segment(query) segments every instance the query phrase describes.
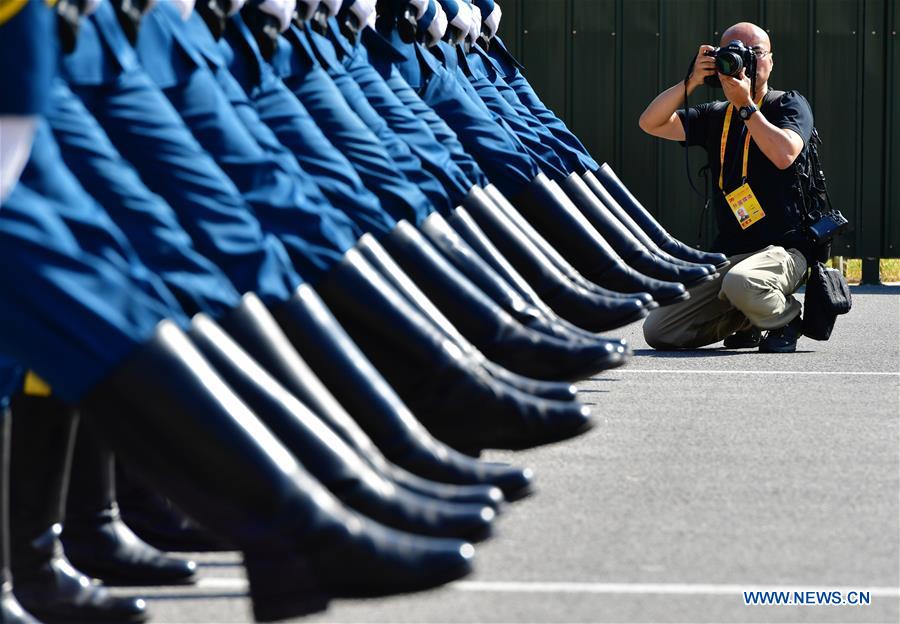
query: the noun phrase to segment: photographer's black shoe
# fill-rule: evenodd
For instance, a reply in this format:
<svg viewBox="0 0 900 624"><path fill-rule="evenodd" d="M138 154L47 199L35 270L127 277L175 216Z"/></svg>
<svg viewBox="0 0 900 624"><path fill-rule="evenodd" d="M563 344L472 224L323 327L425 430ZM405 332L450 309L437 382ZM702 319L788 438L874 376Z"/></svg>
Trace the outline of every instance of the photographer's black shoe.
<svg viewBox="0 0 900 624"><path fill-rule="evenodd" d="M796 343L802 332L802 320L799 315L787 325L778 329L768 331L765 337L760 341L759 351L765 353L793 353L796 349Z"/></svg>
<svg viewBox="0 0 900 624"><path fill-rule="evenodd" d="M739 331L732 334L724 339L724 347L728 349L741 349L754 348L759 346L761 341L761 330L752 326L749 330Z"/></svg>

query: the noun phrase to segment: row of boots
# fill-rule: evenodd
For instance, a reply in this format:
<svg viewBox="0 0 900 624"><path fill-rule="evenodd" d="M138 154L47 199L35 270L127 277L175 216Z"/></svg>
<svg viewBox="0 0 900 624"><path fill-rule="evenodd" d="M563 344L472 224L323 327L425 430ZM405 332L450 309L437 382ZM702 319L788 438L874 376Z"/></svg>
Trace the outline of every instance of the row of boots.
<svg viewBox="0 0 900 624"><path fill-rule="evenodd" d="M454 324L442 313L455 305L449 298L433 303L410 278L448 261L418 242L423 235L413 228L400 228L384 248L366 239L345 260L344 274L319 289L373 358L374 366L313 289L301 286L291 301L271 312L252 294L218 324L200 313L187 334L168 323L78 410L52 398L18 394L11 405L16 416L11 467L12 483L11 548L3 547L4 564L11 558L17 600L43 621L140 621L146 617L143 600L114 597L85 574L113 585L192 583L196 564L167 556L141 539L123 522L115 497L114 461L107 440L133 461L139 480L129 478L131 517L143 534L163 548L199 550L241 548L245 553L257 620L275 619L320 608L330 596L411 590L443 582L469 572L473 550L468 542L486 539L505 502L526 496L532 489L532 471L472 458L486 448L525 448L575 436L591 427L588 411L576 401L575 387L560 379L578 379L584 372L547 373L495 362L461 335L462 312ZM437 245L461 245L462 231L492 252L482 257L510 263L478 226L452 228L442 219L432 219L422 228ZM297 557L283 561L269 543L291 523L284 510L295 509L307 530ZM595 334L555 314L540 296L531 296L539 317L562 336L597 342ZM368 555L369 565L347 578L316 544L325 536L351 556ZM603 340L602 356L587 371L600 370L623 360L628 348L621 341ZM372 307L382 302L397 324L386 333L382 318L356 306L346 293L362 294ZM202 529L171 506L170 499L183 501L219 532ZM302 571L300 595L274 578L289 570ZM30 621L11 598L7 582L4 603L9 621ZM513 233L551 250L535 230L520 226ZM650 240L649 214L641 226L631 215L625 222ZM570 284L579 286L563 261L554 267ZM499 338L500 354L526 348ZM473 192L470 204L490 207L489 199ZM661 228L662 244L681 250ZM458 209L458 224L473 219L468 211ZM515 216L514 211L485 210L481 214ZM484 329L472 322L471 336ZM266 516L265 531L255 524ZM482 349L491 342L478 336Z"/></svg>

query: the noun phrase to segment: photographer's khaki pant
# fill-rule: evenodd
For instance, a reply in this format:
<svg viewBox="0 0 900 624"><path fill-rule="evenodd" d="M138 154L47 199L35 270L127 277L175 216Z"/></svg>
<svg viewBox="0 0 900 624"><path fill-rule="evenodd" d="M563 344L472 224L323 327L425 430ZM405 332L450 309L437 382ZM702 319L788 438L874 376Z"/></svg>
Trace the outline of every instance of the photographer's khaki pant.
<svg viewBox="0 0 900 624"><path fill-rule="evenodd" d="M695 348L718 342L736 331L748 330L752 325L763 330L776 329L786 325L800 314L801 305L792 295L805 277L807 264L802 254L795 249L786 250L777 246L769 246L758 253L730 256L731 265L720 271L719 276L690 290L691 298L684 302L657 309L648 316L643 327L645 339L652 348L663 350Z"/></svg>

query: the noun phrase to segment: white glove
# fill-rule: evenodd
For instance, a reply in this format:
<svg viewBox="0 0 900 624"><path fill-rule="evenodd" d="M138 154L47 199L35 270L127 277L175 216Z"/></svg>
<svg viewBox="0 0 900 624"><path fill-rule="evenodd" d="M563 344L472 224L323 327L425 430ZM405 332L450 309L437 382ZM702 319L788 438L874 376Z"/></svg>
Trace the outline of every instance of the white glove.
<svg viewBox="0 0 900 624"><path fill-rule="evenodd" d="M484 25L487 32L488 39L493 38L498 32L502 16L502 10L499 4L495 2L494 10L484 19Z"/></svg>
<svg viewBox="0 0 900 624"><path fill-rule="evenodd" d="M470 6L462 0L458 0L459 11L455 17L449 23L458 29L463 33L468 33L472 19Z"/></svg>
<svg viewBox="0 0 900 624"><path fill-rule="evenodd" d="M246 0L230 0L230 7L229 5L228 15L231 16L235 14L241 10L246 2Z"/></svg>
<svg viewBox="0 0 900 624"><path fill-rule="evenodd" d="M84 16L88 16L94 13L102 2L102 0L86 0L83 10L82 15Z"/></svg>
<svg viewBox="0 0 900 624"><path fill-rule="evenodd" d="M367 25L373 29L376 27L377 15L376 11L372 11L369 16L367 20Z"/></svg>
<svg viewBox="0 0 900 624"><path fill-rule="evenodd" d="M428 6L428 0L409 0L409 4L411 4L416 10L416 19L417 21L422 18L426 11Z"/></svg>
<svg viewBox="0 0 900 624"><path fill-rule="evenodd" d="M38 117L29 116L0 116L0 205L7 198L18 180L29 158L33 138Z"/></svg>
<svg viewBox="0 0 900 624"><path fill-rule="evenodd" d="M195 0L171 0L172 4L176 7L183 21L187 21L194 9L195 4Z"/></svg>
<svg viewBox="0 0 900 624"><path fill-rule="evenodd" d="M280 32L284 32L289 26L295 10L297 0L264 0L259 6L260 10L278 19Z"/></svg>
<svg viewBox="0 0 900 624"><path fill-rule="evenodd" d="M333 17L336 16L342 4L342 0L322 0L322 4L324 4L326 8L329 17Z"/></svg>
<svg viewBox="0 0 900 624"><path fill-rule="evenodd" d="M434 18L427 28L427 47L435 46L445 35L448 25L448 20L447 15L441 4L435 1L436 13Z"/></svg>
<svg viewBox="0 0 900 624"><path fill-rule="evenodd" d="M482 16L480 8L473 4L470 7L472 18L468 35L468 39L471 44L475 44L480 36L481 30Z"/></svg>
<svg viewBox="0 0 900 624"><path fill-rule="evenodd" d="M357 19L359 25L366 25L370 17L375 14L377 0L356 0L350 7L350 11Z"/></svg>

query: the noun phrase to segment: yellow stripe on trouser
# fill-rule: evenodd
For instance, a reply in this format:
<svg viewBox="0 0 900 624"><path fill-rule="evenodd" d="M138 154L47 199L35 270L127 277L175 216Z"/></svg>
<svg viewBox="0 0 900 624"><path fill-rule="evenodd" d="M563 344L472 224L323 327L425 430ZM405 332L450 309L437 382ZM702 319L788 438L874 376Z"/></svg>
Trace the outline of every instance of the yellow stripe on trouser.
<svg viewBox="0 0 900 624"><path fill-rule="evenodd" d="M31 371L28 371L25 378L23 389L24 394L29 396L48 397L52 395L52 390L48 383Z"/></svg>

